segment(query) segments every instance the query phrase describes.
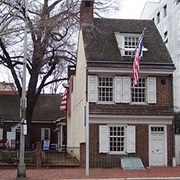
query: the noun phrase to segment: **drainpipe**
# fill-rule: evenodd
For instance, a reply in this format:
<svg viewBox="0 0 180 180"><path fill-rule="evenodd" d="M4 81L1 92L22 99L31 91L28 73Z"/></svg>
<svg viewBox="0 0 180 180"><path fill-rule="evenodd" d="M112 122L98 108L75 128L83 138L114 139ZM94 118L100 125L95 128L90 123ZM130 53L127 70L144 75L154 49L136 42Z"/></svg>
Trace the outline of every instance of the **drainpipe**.
<svg viewBox="0 0 180 180"><path fill-rule="evenodd" d="M176 167L175 151L175 122L174 124L175 119L173 117L172 124L172 145L173 143L172 152L172 157L173 155L172 160L172 166L175 167ZM172 79L171 83L172 82L171 86L172 88L172 104L173 102L172 106L174 111L174 91L173 84L174 78L173 80L173 75L170 76L172 76L171 80Z"/></svg>

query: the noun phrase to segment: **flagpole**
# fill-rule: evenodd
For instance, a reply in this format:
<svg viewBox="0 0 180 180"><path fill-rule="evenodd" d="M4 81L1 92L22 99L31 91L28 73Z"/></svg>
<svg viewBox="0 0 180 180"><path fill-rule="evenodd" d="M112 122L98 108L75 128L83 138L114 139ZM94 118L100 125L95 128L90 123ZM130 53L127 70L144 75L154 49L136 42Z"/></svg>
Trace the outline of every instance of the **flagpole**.
<svg viewBox="0 0 180 180"><path fill-rule="evenodd" d="M85 111L86 115L85 113L86 121L86 176L89 176L89 102L86 102L86 113Z"/></svg>
<svg viewBox="0 0 180 180"><path fill-rule="evenodd" d="M134 75L133 80L133 87L134 87L138 84L139 78L139 66L140 62L143 49L144 33L146 29L146 26L143 30L143 31L140 36L138 40L137 46L136 46L135 50L135 54L133 64L133 77Z"/></svg>

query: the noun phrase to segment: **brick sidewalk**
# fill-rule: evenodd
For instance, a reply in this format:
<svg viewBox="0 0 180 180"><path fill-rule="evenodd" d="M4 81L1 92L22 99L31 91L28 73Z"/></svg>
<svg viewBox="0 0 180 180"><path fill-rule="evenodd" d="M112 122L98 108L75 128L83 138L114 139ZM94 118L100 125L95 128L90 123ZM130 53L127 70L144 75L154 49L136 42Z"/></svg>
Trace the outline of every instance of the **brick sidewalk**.
<svg viewBox="0 0 180 180"><path fill-rule="evenodd" d="M109 168L105 169L95 168L91 168L89 172L90 172L90 176L86 177L86 170L83 168L78 168L58 169L27 169L26 172L26 176L25 180L49 180L70 179L108 179L112 178L125 180L127 178L136 178L143 177L141 178L154 177L179 177L175 179L180 179L180 170L180 166L177 167L153 167L149 169L143 170L124 170L120 168ZM1 168L0 173L0 180L15 180L17 175L17 170L15 169L3 170ZM24 178L20 178L18 179L22 179Z"/></svg>

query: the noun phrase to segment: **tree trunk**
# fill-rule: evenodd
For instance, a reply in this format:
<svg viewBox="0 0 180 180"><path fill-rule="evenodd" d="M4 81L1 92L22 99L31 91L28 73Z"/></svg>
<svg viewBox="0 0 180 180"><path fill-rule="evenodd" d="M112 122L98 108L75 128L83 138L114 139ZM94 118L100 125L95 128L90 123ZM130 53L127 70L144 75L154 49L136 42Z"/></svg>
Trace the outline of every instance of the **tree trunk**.
<svg viewBox="0 0 180 180"><path fill-rule="evenodd" d="M26 142L25 144L27 149L32 149L33 147L32 145L36 143L37 142L33 142L33 138L34 139L32 135L33 131L32 126L32 122L34 109L37 101L37 97L34 95L35 96L27 97L27 108L26 113L27 127L27 131Z"/></svg>

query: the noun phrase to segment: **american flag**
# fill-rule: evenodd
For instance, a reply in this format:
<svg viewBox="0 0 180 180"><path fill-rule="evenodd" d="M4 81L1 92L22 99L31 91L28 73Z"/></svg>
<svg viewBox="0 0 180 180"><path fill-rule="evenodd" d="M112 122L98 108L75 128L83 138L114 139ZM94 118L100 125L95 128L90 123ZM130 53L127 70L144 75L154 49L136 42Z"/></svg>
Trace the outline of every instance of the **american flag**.
<svg viewBox="0 0 180 180"><path fill-rule="evenodd" d="M60 105L60 112L61 110L64 114L66 112L67 108L67 94L68 96L67 88L63 94Z"/></svg>
<svg viewBox="0 0 180 180"><path fill-rule="evenodd" d="M145 29L144 28L143 32L140 37L139 40L137 48L135 50L135 56L133 64L133 74L134 78L133 80L133 84L135 87L138 83L139 77L139 68L141 57L143 45L144 39L144 33Z"/></svg>

